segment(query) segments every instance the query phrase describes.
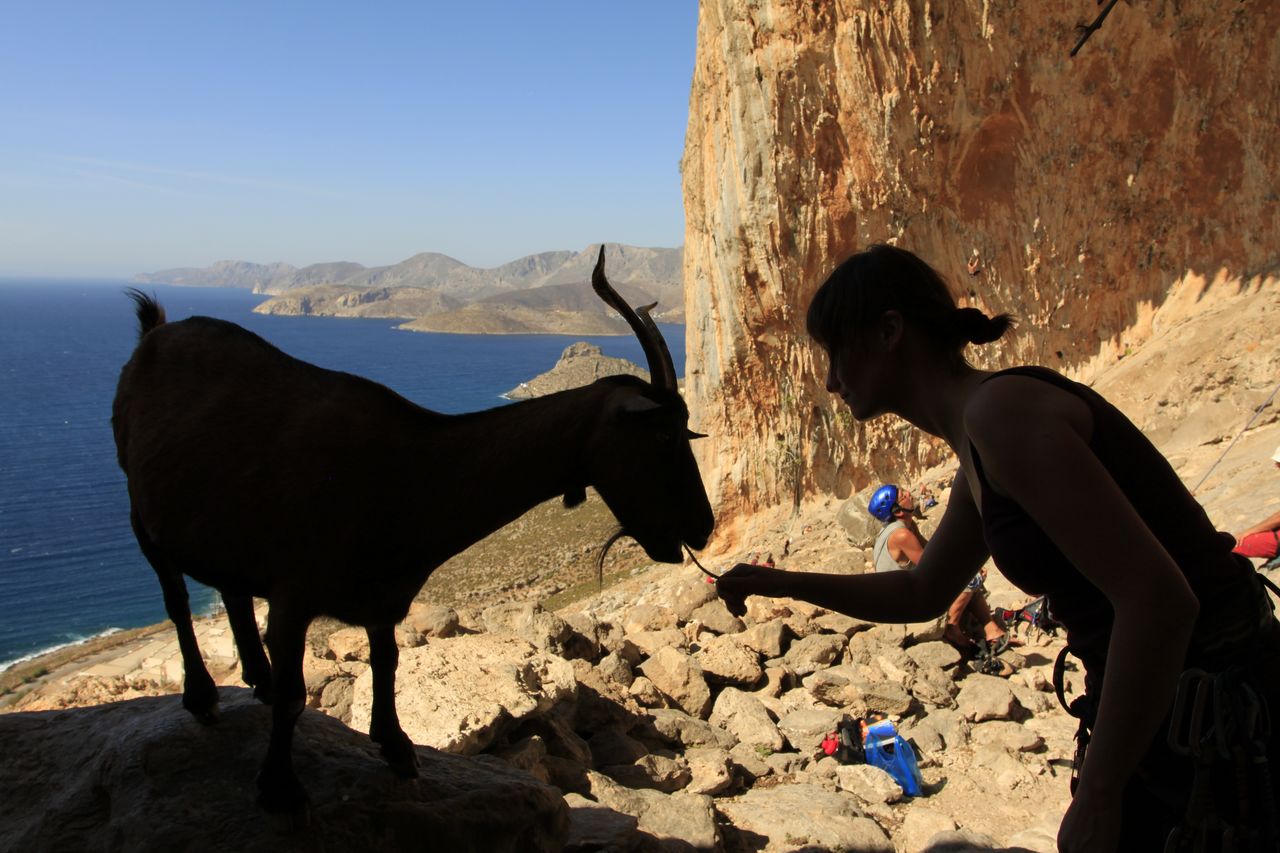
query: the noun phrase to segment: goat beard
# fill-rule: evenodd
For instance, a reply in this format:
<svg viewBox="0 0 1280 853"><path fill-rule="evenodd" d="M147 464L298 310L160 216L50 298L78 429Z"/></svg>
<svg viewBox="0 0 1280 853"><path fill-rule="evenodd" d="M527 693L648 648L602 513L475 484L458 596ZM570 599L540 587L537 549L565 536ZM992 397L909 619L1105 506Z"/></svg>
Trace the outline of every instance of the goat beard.
<svg viewBox="0 0 1280 853"><path fill-rule="evenodd" d="M605 542L602 547L598 557L596 567L598 588L603 588L603 578L605 558L612 546L620 539L630 535L625 528L620 527L613 532Z"/></svg>

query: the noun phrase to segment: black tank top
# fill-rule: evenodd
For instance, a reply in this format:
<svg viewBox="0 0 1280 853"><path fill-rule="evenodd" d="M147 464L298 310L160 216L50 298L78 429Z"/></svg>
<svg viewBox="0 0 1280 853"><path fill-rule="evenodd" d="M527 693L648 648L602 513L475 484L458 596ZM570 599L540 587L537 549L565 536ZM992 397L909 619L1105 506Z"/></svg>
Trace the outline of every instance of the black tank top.
<svg viewBox="0 0 1280 853"><path fill-rule="evenodd" d="M1180 568L1201 603L1199 623L1213 624L1212 603L1228 598L1222 591L1238 589L1254 573L1252 564L1232 555L1233 536L1216 531L1204 510L1179 479L1169 463L1131 421L1093 390L1042 367L1018 367L998 372L994 376L1019 375L1043 380L1078 397L1090 408L1094 427L1089 446L1152 532ZM982 490L981 509L985 539L997 568L1015 585L1028 595L1048 595L1052 615L1064 624L1072 652L1081 659L1093 682L1101 677L1114 616L1107 598L1071 564L1048 536L1016 502L993 491L986 479L976 450L972 448L975 471Z"/></svg>

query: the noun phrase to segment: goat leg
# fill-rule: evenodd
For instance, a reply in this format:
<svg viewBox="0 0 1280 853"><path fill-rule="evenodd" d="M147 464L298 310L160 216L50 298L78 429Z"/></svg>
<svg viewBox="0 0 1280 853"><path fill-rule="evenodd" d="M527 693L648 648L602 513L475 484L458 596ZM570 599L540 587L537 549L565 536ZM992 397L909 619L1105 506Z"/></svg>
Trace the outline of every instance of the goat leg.
<svg viewBox="0 0 1280 853"><path fill-rule="evenodd" d="M310 620L278 600L271 602L267 638L272 664L273 687L272 724L267 755L257 781L262 807L271 812L298 812L305 808L308 800L306 792L297 778L292 765L291 744L294 727L305 706L305 688L303 669L306 630Z"/></svg>
<svg viewBox="0 0 1280 853"><path fill-rule="evenodd" d="M413 743L401 728L395 706L395 676L398 663L398 648L395 641L394 626L387 625L365 628L370 644L370 658L373 692L369 735L372 740L380 745L382 754L396 774L406 779L418 776L416 751Z"/></svg>
<svg viewBox="0 0 1280 853"><path fill-rule="evenodd" d="M264 650L253 609L252 596L223 593L222 597L241 661L242 676L245 683L254 689L255 698L268 705L272 703L271 667Z"/></svg>
<svg viewBox="0 0 1280 853"><path fill-rule="evenodd" d="M161 585L166 611L175 628L184 667L183 706L203 724L216 722L218 698L217 688L204 663L193 628L186 585L181 571L165 558L146 533L139 517L134 511L131 515L131 523L142 552L154 570Z"/></svg>

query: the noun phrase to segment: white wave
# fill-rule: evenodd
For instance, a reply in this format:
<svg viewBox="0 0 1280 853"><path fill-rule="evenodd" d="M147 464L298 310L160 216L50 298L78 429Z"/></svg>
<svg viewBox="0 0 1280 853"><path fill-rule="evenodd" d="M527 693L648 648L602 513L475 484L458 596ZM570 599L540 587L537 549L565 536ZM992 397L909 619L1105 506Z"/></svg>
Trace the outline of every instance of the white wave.
<svg viewBox="0 0 1280 853"><path fill-rule="evenodd" d="M8 661L0 662L0 672L4 672L17 665L30 661L47 654L86 643L92 640L112 635L121 631L120 628L112 627L90 636L80 637L36 651Z"/></svg>

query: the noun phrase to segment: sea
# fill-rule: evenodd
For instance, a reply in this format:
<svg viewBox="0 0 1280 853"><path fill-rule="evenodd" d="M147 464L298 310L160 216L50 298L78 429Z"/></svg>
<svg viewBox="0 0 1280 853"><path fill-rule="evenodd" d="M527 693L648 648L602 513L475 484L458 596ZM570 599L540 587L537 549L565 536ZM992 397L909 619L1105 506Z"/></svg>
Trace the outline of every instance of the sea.
<svg viewBox="0 0 1280 853"><path fill-rule="evenodd" d="M137 343L137 325L126 282L0 279L0 671L45 652L121 630L166 620L158 580L142 556L130 529L125 477L117 465L110 423L111 404L120 369ZM230 320L252 330L286 352L317 365L371 378L423 407L446 413L474 411L507 404L501 395L553 367L566 346L584 340L597 344L605 354L645 364L639 343L633 336L461 335L407 332L390 320L255 315L252 309L268 297L237 289L145 285L145 290L156 295L172 321L197 314ZM684 326L661 324L679 375L684 373ZM193 612L206 613L218 607L217 593L188 579Z"/></svg>

